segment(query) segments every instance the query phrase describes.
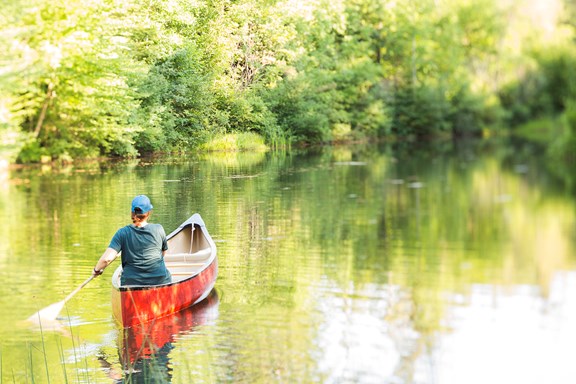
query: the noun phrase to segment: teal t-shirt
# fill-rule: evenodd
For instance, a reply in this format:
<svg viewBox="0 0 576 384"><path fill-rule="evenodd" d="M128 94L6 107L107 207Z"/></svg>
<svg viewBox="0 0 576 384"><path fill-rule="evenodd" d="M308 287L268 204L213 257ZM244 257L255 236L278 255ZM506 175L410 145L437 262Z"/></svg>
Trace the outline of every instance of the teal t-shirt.
<svg viewBox="0 0 576 384"><path fill-rule="evenodd" d="M171 277L170 273L166 268L162 252L168 249L166 235L163 227L159 224L148 224L143 227L137 227L133 225L129 225L119 229L113 237L110 243L109 247L121 253L121 257L123 270L121 278L121 285L153 285L167 283L171 282Z"/></svg>

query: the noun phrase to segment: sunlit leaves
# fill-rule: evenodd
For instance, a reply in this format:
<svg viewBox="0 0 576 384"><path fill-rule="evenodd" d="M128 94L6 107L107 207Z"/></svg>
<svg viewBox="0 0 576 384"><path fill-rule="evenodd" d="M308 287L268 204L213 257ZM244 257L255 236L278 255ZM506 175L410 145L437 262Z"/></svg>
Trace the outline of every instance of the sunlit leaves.
<svg viewBox="0 0 576 384"><path fill-rule="evenodd" d="M523 0L511 0L507 2L459 0L386 1L372 0L310 0L288 1L260 0L219 1L191 0L85 0L81 2L33 0L28 2L10 0L0 14L0 48L6 54L0 60L0 127L18 129L31 136L40 155L72 157L103 154L135 155L144 152L191 149L213 135L235 131L257 131L271 141L280 136L310 143L377 135L433 135L443 131L468 132L479 132L480 126L499 114L491 112L498 106L494 96L505 80L514 77L516 54L504 50L512 40L508 22L523 19L510 13L522 9ZM535 35L518 31L517 39ZM529 68L525 59L521 70Z"/></svg>
<svg viewBox="0 0 576 384"><path fill-rule="evenodd" d="M10 107L13 113L23 115L22 128L34 134L42 150L31 157L43 155L54 156L96 156L102 151L108 152L112 143L116 141L130 142L130 127L128 123L128 112L135 107L128 84L129 75L137 66L126 66L126 41L118 33L118 22L108 17L113 6L110 2L95 0L80 3L61 1L27 3L21 10L22 16L3 31L14 31L13 40L19 47L19 54L8 69L6 75L6 83L18 90L13 93L13 102ZM127 150L122 154L128 154L131 150Z"/></svg>

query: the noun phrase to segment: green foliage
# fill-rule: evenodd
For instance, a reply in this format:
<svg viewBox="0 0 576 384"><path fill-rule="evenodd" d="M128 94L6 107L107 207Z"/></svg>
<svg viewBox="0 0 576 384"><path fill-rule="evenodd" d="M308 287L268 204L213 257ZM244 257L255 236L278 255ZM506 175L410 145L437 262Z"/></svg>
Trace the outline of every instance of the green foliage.
<svg viewBox="0 0 576 384"><path fill-rule="evenodd" d="M208 151L265 151L269 148L265 144L262 136L251 132L246 133L232 134L218 135L206 143L202 145L200 149Z"/></svg>
<svg viewBox="0 0 576 384"><path fill-rule="evenodd" d="M325 140L329 134L329 122L326 114L327 110L321 110L322 103L321 99L326 97L326 92L315 92L316 87L307 82L306 79L297 79L283 82L266 96L267 106L274 115L282 131L286 132L288 137L296 141L320 142Z"/></svg>
<svg viewBox="0 0 576 384"><path fill-rule="evenodd" d="M394 121L394 128L396 133L403 136L414 135L418 137L424 137L428 135L435 135L450 128L448 122L449 104L442 98L442 94L437 90L425 87L419 88L411 88L401 89L396 92L394 107L395 112Z"/></svg>
<svg viewBox="0 0 576 384"><path fill-rule="evenodd" d="M135 66L129 66L119 53L123 48L123 39L118 37L117 22L110 14L110 8L98 1L86 1L81 4L59 1L50 2L37 1L22 7L20 16L10 28L2 32L12 31L12 38L19 43L15 53L17 60L7 67L3 81L13 92L8 106L10 113L23 130L30 132L38 143L34 146L26 145L23 150L35 153L31 148L40 147L44 155L56 158L70 155L74 157L94 156L103 153L113 153L115 148L124 147L117 154L126 155L132 152L130 145L134 128L128 122L129 113L136 107L128 81Z"/></svg>
<svg viewBox="0 0 576 384"><path fill-rule="evenodd" d="M132 156L159 151L190 151L215 136L232 132L257 132L272 146L293 142L314 143L393 135L421 137L440 134L466 135L477 134L485 124L494 124L501 115L499 108L507 109L508 122L521 122L543 114L561 112L576 91L573 69L575 61L574 46L531 52L537 64L518 78L510 68L505 86L496 81L511 55L502 50L510 32L506 24L510 10L494 0L399 1L387 3L376 0L349 0L286 2L251 0L227 1L153 0L142 3L134 0L32 1L9 0L0 16L0 47L7 55L0 73L0 130L19 130L38 144L26 144L21 159L37 159L36 154L53 158L109 155ZM524 0L514 0L519 8ZM501 102L493 102L497 93Z"/></svg>
<svg viewBox="0 0 576 384"><path fill-rule="evenodd" d="M569 104L565 114L566 121L568 128L568 135L573 136L571 137L576 138L576 98L575 100L571 100Z"/></svg>
<svg viewBox="0 0 576 384"><path fill-rule="evenodd" d="M563 46L561 47L555 47L536 55L537 62L538 61L545 80L543 92L550 97L551 106L555 112L565 110L567 106L572 100L576 100L576 74L574 71L576 64L576 46Z"/></svg>
<svg viewBox="0 0 576 384"><path fill-rule="evenodd" d="M33 140L35 141L30 141L23 145L17 158L17 163L27 163L40 162L41 158L44 154L43 150L40 146L40 142Z"/></svg>
<svg viewBox="0 0 576 384"><path fill-rule="evenodd" d="M151 69L148 77L141 88L141 93L147 95L142 98L141 107L147 118L153 124L143 124L147 129L140 134L139 141L147 144L139 149L146 151L157 151L165 142L169 147L182 149L197 144L202 134L208 127L208 121L205 112L210 111L214 103L214 97L209 87L210 85L208 76L202 64L197 58L197 49L193 44L175 52L168 57L157 61ZM164 135L164 139L159 138L157 127Z"/></svg>
<svg viewBox="0 0 576 384"><path fill-rule="evenodd" d="M562 165L572 168L576 162L576 100L573 100L567 103L567 107L562 119L564 130L563 134L558 136L552 141L552 145L550 147L550 154L555 164Z"/></svg>
<svg viewBox="0 0 576 384"><path fill-rule="evenodd" d="M500 92L501 103L508 112L508 120L513 126L541 116L558 114L564 111L571 100L576 100L576 75L573 69L576 65L576 47L563 45L533 52L532 56L536 62L536 66L515 82L507 85Z"/></svg>

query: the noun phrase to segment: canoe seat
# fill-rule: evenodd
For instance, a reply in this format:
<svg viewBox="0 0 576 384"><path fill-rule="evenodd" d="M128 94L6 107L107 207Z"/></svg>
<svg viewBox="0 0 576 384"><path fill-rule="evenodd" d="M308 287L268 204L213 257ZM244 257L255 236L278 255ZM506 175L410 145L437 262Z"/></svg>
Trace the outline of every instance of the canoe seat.
<svg viewBox="0 0 576 384"><path fill-rule="evenodd" d="M186 268L202 266L206 264L201 262L197 263L179 262L166 262L165 264L167 268Z"/></svg>
<svg viewBox="0 0 576 384"><path fill-rule="evenodd" d="M206 260L211 256L212 252L212 248L206 248L201 250L194 253L167 253L164 257L165 262L169 263L174 262L187 262L202 261Z"/></svg>
<svg viewBox="0 0 576 384"><path fill-rule="evenodd" d="M178 281L196 274L202 270L206 263L165 263L172 276L172 282Z"/></svg>

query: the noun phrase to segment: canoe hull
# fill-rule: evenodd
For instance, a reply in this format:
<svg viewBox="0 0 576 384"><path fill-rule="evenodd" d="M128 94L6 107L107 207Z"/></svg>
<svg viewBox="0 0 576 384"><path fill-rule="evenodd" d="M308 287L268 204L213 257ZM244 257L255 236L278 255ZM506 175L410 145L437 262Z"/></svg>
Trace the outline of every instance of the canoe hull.
<svg viewBox="0 0 576 384"><path fill-rule="evenodd" d="M193 277L183 281L165 286L146 289L141 289L113 290L113 297L112 298L115 318L120 321L125 328L147 322L156 318L168 315L202 301L210 292L214 286L217 274L217 261L215 259L211 266L199 274Z"/></svg>
<svg viewBox="0 0 576 384"><path fill-rule="evenodd" d="M137 360L144 359L155 358L164 351L170 351L171 348L166 349L165 347L179 338L181 334L189 333L194 331L195 327L213 322L218 316L219 297L214 289L206 298L197 304L177 312L160 318L138 326L124 328L121 332L117 340L123 367L123 369L128 370L133 369Z"/></svg>
<svg viewBox="0 0 576 384"><path fill-rule="evenodd" d="M154 319L174 313L199 302L206 298L214 287L218 272L218 266L215 245L205 229L204 224L199 215L195 214L178 229L186 228L186 224L201 230L208 245L210 245L212 253L200 270L190 275L179 279L170 284L147 286L118 286L119 276L122 267L119 267L113 278L112 301L113 312L116 319L124 327L130 327L148 322ZM178 234L179 229L168 236L169 248L170 246L170 239Z"/></svg>

